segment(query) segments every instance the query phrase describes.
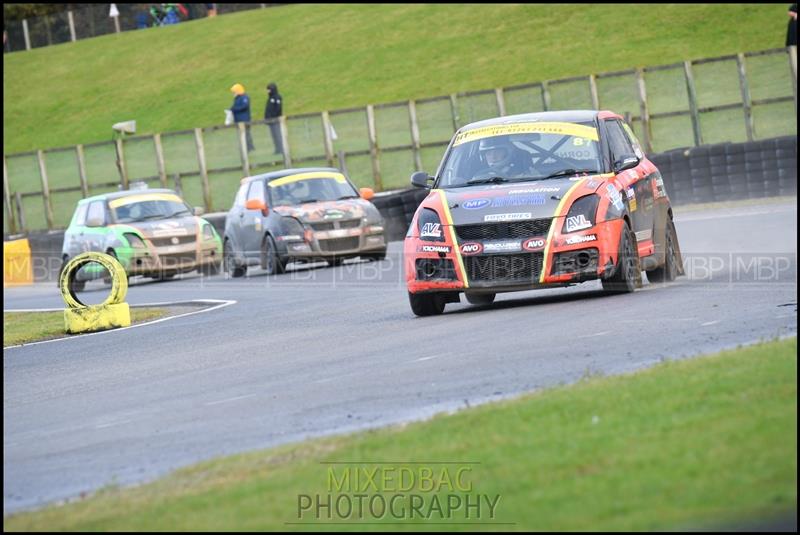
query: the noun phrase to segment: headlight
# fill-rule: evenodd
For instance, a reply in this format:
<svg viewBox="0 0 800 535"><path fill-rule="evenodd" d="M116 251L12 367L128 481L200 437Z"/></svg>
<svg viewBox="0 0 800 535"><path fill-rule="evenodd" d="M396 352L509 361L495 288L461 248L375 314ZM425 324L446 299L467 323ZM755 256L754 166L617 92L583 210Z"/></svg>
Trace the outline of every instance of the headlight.
<svg viewBox="0 0 800 535"><path fill-rule="evenodd" d="M424 207L417 220L420 239L427 241L444 241L444 234L440 219L436 211Z"/></svg>
<svg viewBox="0 0 800 535"><path fill-rule="evenodd" d="M565 220L562 233L570 233L586 229L594 226L597 208L599 201L599 196L595 194L591 194L577 199L572 205Z"/></svg>
<svg viewBox="0 0 800 535"><path fill-rule="evenodd" d="M293 217L285 216L281 218L281 222L282 228L284 235L288 235L303 236L305 230L301 222Z"/></svg>
<svg viewBox="0 0 800 535"><path fill-rule="evenodd" d="M214 232L212 226L209 224L207 224L203 226L203 239L206 240L213 240L214 238Z"/></svg>
<svg viewBox="0 0 800 535"><path fill-rule="evenodd" d="M136 234L132 233L124 233L123 236L128 242L130 247L135 248L146 248L146 245L142 238Z"/></svg>

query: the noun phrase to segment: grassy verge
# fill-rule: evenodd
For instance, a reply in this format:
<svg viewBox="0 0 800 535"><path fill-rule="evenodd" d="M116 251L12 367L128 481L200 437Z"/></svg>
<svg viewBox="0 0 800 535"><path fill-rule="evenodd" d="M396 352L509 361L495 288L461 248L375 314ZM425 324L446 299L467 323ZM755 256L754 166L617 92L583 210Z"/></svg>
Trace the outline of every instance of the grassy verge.
<svg viewBox="0 0 800 535"><path fill-rule="evenodd" d="M45 340L64 337L64 317L63 312L4 312L3 343L4 347ZM157 308L131 308L131 323L139 323L160 318L168 313L167 309Z"/></svg>
<svg viewBox="0 0 800 535"><path fill-rule="evenodd" d="M797 509L797 343L795 338L725 352L704 358L668 362L632 375L587 379L576 385L543 391L519 399L487 405L411 425L318 440L210 461L179 471L151 484L129 489L109 488L84 501L4 518L5 530L261 530L306 529L302 524L318 521L313 511L298 515L299 495L329 495L331 470L340 484L346 467L398 474L403 467L419 475L422 468L432 468L437 484L444 485L443 467L455 482L458 468L465 468L460 484L473 499L500 496L491 518L486 508L467 519L464 510L449 510L449 518L434 514L432 522L449 522L444 529L476 529L478 521L499 529L530 530L636 530L681 529L711 525L727 526ZM383 520L402 524L342 524L331 527L322 508L324 529L437 529L437 525L415 525L408 509L400 519L387 514ZM421 481L407 494L420 494L428 511L434 495L445 502L452 493L446 485L432 493ZM376 477L380 492L367 485L366 495L401 495L390 490L403 484ZM365 519L349 517L348 522L382 522L367 514ZM358 488L339 493L334 482L334 495L355 496Z"/></svg>

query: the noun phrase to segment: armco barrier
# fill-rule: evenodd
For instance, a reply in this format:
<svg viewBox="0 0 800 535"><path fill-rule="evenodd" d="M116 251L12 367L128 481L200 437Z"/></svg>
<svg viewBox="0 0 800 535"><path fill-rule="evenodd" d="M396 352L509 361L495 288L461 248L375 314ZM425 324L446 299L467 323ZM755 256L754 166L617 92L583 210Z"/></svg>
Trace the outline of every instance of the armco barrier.
<svg viewBox="0 0 800 535"><path fill-rule="evenodd" d="M797 136L787 136L758 141L742 143L725 143L675 150L648 156L661 171L672 205L797 195ZM388 241L403 240L417 206L428 195L428 189L412 188L391 193L375 195L373 202L384 217ZM31 249L34 280L56 280L61 263L60 256L64 231L47 232L33 232L28 235ZM225 212L207 214L203 217L213 224L220 236L224 235Z"/></svg>
<svg viewBox="0 0 800 535"><path fill-rule="evenodd" d="M33 273L31 259L31 248L28 239L17 239L19 240L4 241L3 260L4 287L8 285L29 284L33 282Z"/></svg>

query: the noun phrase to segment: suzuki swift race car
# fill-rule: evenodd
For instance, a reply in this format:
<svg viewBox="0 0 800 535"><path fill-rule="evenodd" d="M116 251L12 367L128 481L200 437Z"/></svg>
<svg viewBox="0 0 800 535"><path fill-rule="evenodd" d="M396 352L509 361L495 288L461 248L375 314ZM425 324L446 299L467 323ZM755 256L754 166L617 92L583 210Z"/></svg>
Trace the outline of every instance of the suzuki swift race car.
<svg viewBox="0 0 800 535"><path fill-rule="evenodd" d="M245 275L248 265L259 264L269 275L283 273L288 262L306 263L323 259L330 265L337 265L347 258L358 257L380 260L386 257L386 243L383 216L369 200L374 194L370 188L357 189L339 170L332 168L304 168L285 170L244 178L226 219L224 238L224 269L232 278Z"/></svg>
<svg viewBox="0 0 800 535"><path fill-rule="evenodd" d="M471 304L491 304L497 293L568 285L601 278L604 289L612 293L632 292L641 282L641 271L645 269L651 282L672 280L684 272L670 203L659 171L645 156L637 139L619 115L609 111L562 111L509 116L473 123L458 130L450 143L434 178L421 171L411 176L413 186L433 188L415 212L404 243L404 266L410 305L416 316L441 314L447 302L459 302L462 291Z"/></svg>

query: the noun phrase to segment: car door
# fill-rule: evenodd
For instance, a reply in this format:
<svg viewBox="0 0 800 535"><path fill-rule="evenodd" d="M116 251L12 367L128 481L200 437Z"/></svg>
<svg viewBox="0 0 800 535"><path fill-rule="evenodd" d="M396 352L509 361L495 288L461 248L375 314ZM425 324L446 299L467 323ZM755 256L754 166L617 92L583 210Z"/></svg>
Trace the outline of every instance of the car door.
<svg viewBox="0 0 800 535"><path fill-rule="evenodd" d="M260 210L251 210L244 208L240 217L242 222L240 228L242 244L248 258L253 259L260 259L261 243L264 233L264 216ZM245 202L252 200L260 200L266 205L266 198L265 185L263 180L256 180L251 182L247 191Z"/></svg>
<svg viewBox="0 0 800 535"><path fill-rule="evenodd" d="M235 253L237 257L243 253L243 247L241 243L241 226L243 221L245 197L249 184L242 184L237 192L232 206L226 218L224 237L229 243L232 249Z"/></svg>
<svg viewBox="0 0 800 535"><path fill-rule="evenodd" d="M640 160L635 167L617 173L615 178L622 190L628 209L633 229L639 244L653 239L654 206L653 192L648 163L640 148L632 142L619 119L607 119L605 123L605 128L608 139L612 164L626 158L634 157Z"/></svg>

